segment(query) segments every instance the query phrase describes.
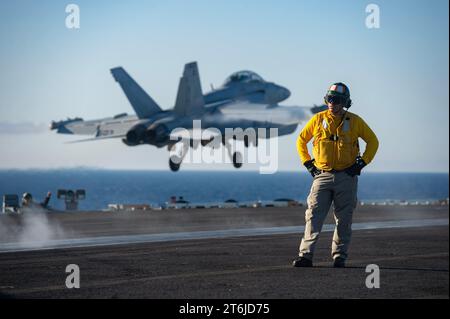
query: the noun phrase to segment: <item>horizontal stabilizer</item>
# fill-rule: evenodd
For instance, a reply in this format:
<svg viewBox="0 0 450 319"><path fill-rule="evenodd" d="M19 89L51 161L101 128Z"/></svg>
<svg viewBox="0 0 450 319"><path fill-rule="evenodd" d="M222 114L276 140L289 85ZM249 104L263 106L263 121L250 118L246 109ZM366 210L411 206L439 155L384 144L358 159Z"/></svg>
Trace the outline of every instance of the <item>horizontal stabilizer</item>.
<svg viewBox="0 0 450 319"><path fill-rule="evenodd" d="M204 109L204 101L201 86L198 68L196 62L192 62L185 65L183 75L180 80L174 111L178 116L186 116L198 114L202 113Z"/></svg>
<svg viewBox="0 0 450 319"><path fill-rule="evenodd" d="M155 101L146 93L122 67L112 68L111 72L114 78L120 85L125 94L136 113L139 118L147 118L154 114L162 111Z"/></svg>

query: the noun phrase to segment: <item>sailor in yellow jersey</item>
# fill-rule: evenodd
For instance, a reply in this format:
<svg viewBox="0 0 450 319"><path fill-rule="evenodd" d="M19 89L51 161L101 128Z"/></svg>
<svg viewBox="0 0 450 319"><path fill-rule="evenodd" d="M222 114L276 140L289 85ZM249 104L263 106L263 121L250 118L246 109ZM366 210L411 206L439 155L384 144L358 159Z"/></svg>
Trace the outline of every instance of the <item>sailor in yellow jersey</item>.
<svg viewBox="0 0 450 319"><path fill-rule="evenodd" d="M358 115L348 112L351 102L349 88L344 83L335 83L328 89L325 99L328 110L315 114L302 130L297 140L297 148L301 161L314 178L309 196L307 200L308 207L305 213L306 224L304 234L300 244L299 255L293 262L294 267L312 267L314 250L325 219L333 203L336 226L333 237L332 246L333 267L344 267L351 236L352 215L357 203L357 184L361 169L372 161L377 151L379 143L375 134L365 122ZM366 143L364 154L360 156L358 138L362 138ZM308 152L307 143L313 138L313 159Z"/></svg>

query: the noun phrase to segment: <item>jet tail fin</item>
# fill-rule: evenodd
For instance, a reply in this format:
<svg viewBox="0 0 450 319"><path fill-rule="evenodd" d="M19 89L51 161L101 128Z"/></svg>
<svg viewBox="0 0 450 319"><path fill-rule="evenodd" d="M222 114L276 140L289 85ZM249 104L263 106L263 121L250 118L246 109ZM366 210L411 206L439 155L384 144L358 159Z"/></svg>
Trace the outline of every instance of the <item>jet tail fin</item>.
<svg viewBox="0 0 450 319"><path fill-rule="evenodd" d="M121 67L111 69L111 72L114 78L120 85L126 96L136 113L139 118L147 118L154 114L162 111L155 101L143 90L125 70Z"/></svg>
<svg viewBox="0 0 450 319"><path fill-rule="evenodd" d="M185 116L202 113L204 108L204 101L201 86L198 68L196 61L185 65L183 75L180 80L174 111L177 115L181 116Z"/></svg>

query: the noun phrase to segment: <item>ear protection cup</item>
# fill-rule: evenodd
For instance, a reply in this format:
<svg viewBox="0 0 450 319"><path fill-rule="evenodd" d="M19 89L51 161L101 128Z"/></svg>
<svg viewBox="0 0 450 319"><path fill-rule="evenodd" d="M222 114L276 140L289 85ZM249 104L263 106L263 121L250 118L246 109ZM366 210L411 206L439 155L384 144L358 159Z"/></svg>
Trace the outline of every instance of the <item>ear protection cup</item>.
<svg viewBox="0 0 450 319"><path fill-rule="evenodd" d="M352 105L352 100L350 99L348 99L346 108L349 109Z"/></svg>

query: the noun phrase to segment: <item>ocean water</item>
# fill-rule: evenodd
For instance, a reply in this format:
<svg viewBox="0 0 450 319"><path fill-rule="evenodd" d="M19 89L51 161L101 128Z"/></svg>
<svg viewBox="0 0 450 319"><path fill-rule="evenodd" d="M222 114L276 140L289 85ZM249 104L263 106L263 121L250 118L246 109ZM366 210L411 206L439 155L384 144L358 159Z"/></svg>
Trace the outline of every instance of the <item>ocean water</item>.
<svg viewBox="0 0 450 319"><path fill-rule="evenodd" d="M49 190L53 195L50 205L57 209L64 209L64 202L56 198L57 189L86 189L86 199L79 202L79 210L105 209L109 203L159 205L168 201L171 196L181 196L190 202L201 203L223 202L228 199L234 199L240 201L273 200L279 198L291 198L296 200L305 201L311 187L311 178L306 172L281 172L270 175L262 175L257 172L235 171L212 172L204 171L182 171L175 173L167 171L129 171L78 169L67 169L63 170L0 170L0 195L31 193L36 201L41 201ZM364 173L359 179L358 199L365 201L436 200L449 198L449 173Z"/></svg>

